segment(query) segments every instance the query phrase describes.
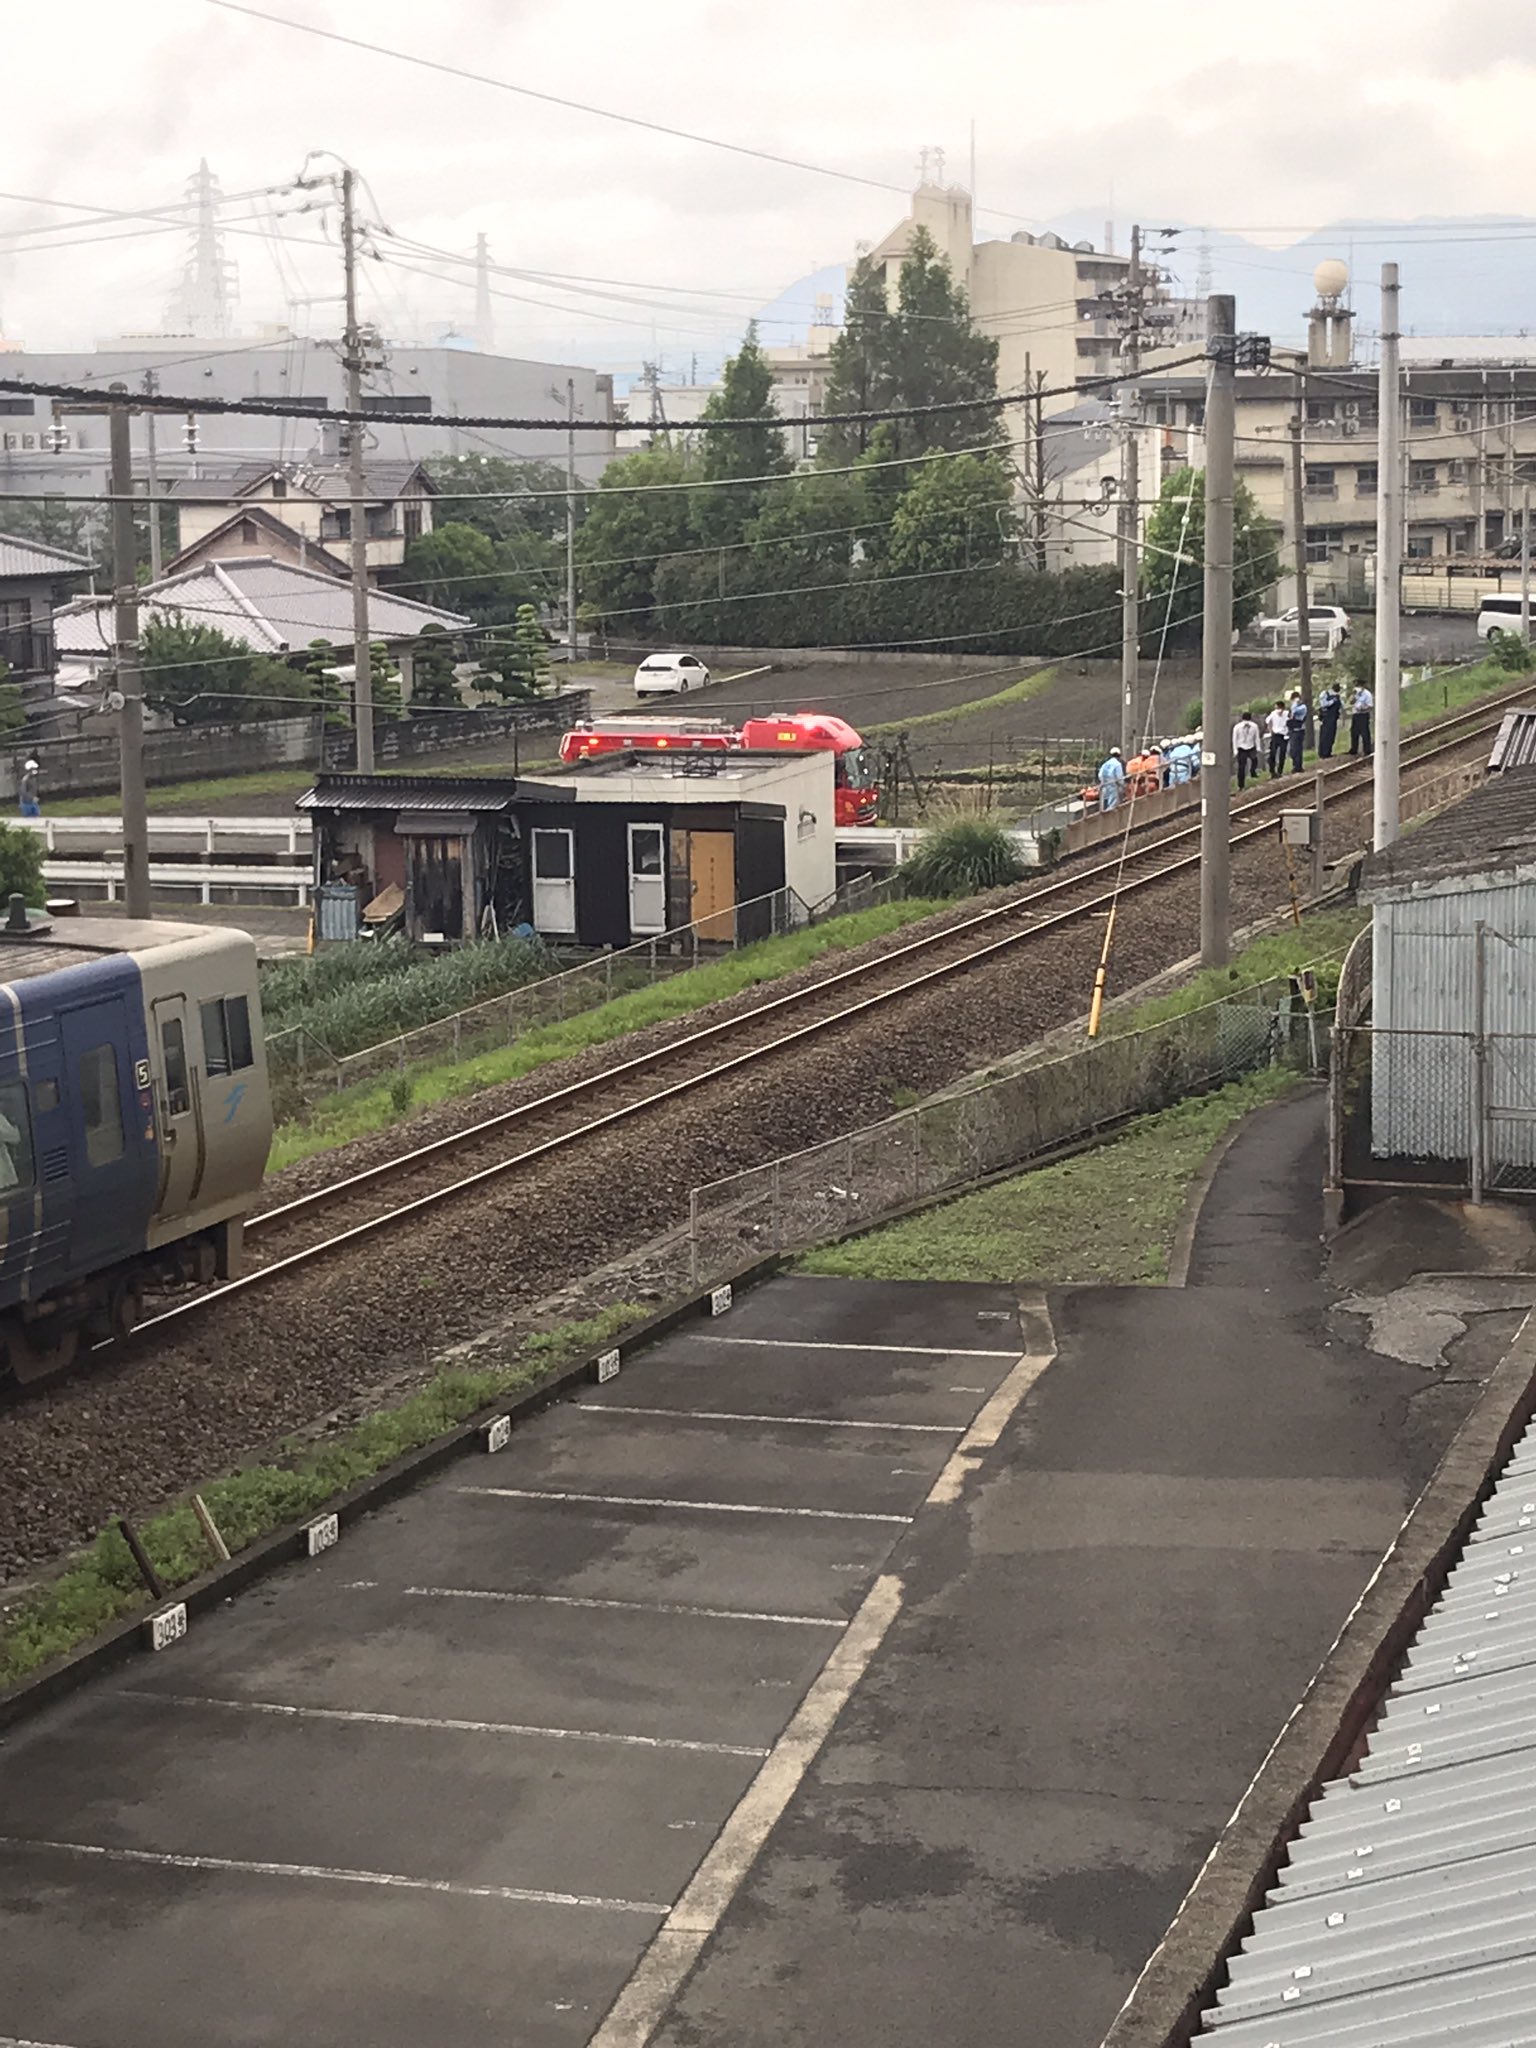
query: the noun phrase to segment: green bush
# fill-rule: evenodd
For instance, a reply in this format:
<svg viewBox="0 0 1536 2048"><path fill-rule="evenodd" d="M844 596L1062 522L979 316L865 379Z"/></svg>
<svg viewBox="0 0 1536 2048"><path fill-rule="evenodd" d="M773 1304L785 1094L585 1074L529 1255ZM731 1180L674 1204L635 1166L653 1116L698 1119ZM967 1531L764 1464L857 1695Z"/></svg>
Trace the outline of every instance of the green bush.
<svg viewBox="0 0 1536 2048"><path fill-rule="evenodd" d="M991 817L960 818L928 830L899 872L903 892L910 896L951 897L973 894L1023 880L1029 871L1012 836L999 821Z"/></svg>
<svg viewBox="0 0 1536 2048"><path fill-rule="evenodd" d="M1529 645L1518 633L1496 628L1488 635L1488 654L1491 661L1501 670L1513 673L1524 673L1530 670L1536 660Z"/></svg>
<svg viewBox="0 0 1536 2048"><path fill-rule="evenodd" d="M556 972L557 964L538 939L504 938L472 944L442 956L425 956L402 942L357 943L304 959L283 960L263 971L263 1009L273 1070L280 1073L297 1060L297 1044L277 1035L300 1025L336 1056L354 1052Z"/></svg>
<svg viewBox="0 0 1536 2048"><path fill-rule="evenodd" d="M29 906L39 906L46 900L42 872L44 842L42 836L26 826L0 823L0 917L4 916L10 895L19 893Z"/></svg>

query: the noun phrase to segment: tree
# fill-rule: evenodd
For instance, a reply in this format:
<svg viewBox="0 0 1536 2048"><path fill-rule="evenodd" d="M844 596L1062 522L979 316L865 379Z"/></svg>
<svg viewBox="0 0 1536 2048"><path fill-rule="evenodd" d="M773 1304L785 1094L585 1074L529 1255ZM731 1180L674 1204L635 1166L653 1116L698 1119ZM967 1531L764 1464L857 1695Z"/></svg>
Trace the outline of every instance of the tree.
<svg viewBox="0 0 1536 2048"><path fill-rule="evenodd" d="M433 621L423 628L412 649L412 694L409 708L413 715L434 710L463 708L455 671L454 643L443 627Z"/></svg>
<svg viewBox="0 0 1536 2048"><path fill-rule="evenodd" d="M892 318L883 270L865 254L859 257L848 277L843 326L831 344L823 410L831 413L869 411L889 404L892 378L887 332ZM867 452L871 430L868 424L824 427L818 434L818 462L825 467L847 467Z"/></svg>
<svg viewBox="0 0 1536 2048"><path fill-rule="evenodd" d="M1155 647L1165 634L1171 645L1198 645L1202 635L1204 553L1204 474L1185 467L1169 475L1145 529L1142 571L1143 631ZM1240 479L1234 489L1234 628L1241 630L1255 620L1279 573L1275 529L1262 517L1250 490Z"/></svg>
<svg viewBox="0 0 1536 2048"><path fill-rule="evenodd" d="M16 732L26 725L26 714L23 695L20 685L11 680L9 665L0 658L0 734Z"/></svg>
<svg viewBox="0 0 1536 2048"><path fill-rule="evenodd" d="M375 720L398 720L402 715L401 678L385 642L373 641L369 648L370 689Z"/></svg>
<svg viewBox="0 0 1536 2048"><path fill-rule="evenodd" d="M420 602L468 616L478 624L489 625L512 622L519 605L539 596L539 578L519 561L517 542L493 540L474 526L452 520L410 541L405 554L402 593Z"/></svg>
<svg viewBox="0 0 1536 2048"><path fill-rule="evenodd" d="M176 724L237 723L290 715L309 699L308 679L278 660L259 654L211 625L194 622L179 613L150 616L141 643L145 703L152 709L169 713Z"/></svg>
<svg viewBox="0 0 1536 2048"><path fill-rule="evenodd" d="M867 257L859 260L850 279L844 329L832 346L824 410L830 413L985 401L996 397L998 343L973 328L967 291L957 284L926 228L915 230L900 270L894 308L887 303L883 274ZM952 411L889 422L825 427L817 438L820 465L839 468L866 458L898 461L935 450L983 447L1000 439L995 411Z"/></svg>
<svg viewBox="0 0 1536 2048"><path fill-rule="evenodd" d="M548 686L551 673L547 640L532 604L519 606L515 625L514 644L519 673L529 696L540 696Z"/></svg>
<svg viewBox="0 0 1536 2048"><path fill-rule="evenodd" d="M891 574L952 573L999 562L1006 557L1012 533L1012 497L1000 458L990 455L962 455L950 461L924 465L899 500L882 552L882 567Z"/></svg>
<svg viewBox="0 0 1536 2048"><path fill-rule="evenodd" d="M700 465L702 482L714 486L693 494L693 526L703 545L728 545L740 539L746 526L765 501L770 487L759 479L786 474L791 466L785 438L773 400L773 376L759 344L755 322L750 324L739 352L726 362L720 387L705 404L702 421L737 419L761 421L760 427L706 433L702 438Z"/></svg>
<svg viewBox="0 0 1536 2048"><path fill-rule="evenodd" d="M7 903L12 895L20 895L29 906L39 906L45 901L45 888L42 875L44 852L43 836L24 825L16 826L0 822L0 903Z"/></svg>
<svg viewBox="0 0 1536 2048"><path fill-rule="evenodd" d="M429 459L423 466L444 497L446 521L472 526L494 541L530 536L549 542L563 539L565 528L565 494L569 485L564 468L541 460L520 461L482 454ZM576 513L578 524L585 515L585 492L578 490Z"/></svg>
<svg viewBox="0 0 1536 2048"><path fill-rule="evenodd" d="M333 671L343 665L343 658L328 639L316 638L309 645L304 671L307 692L313 701L323 707L325 726L330 729L349 729L352 723L350 696Z"/></svg>
<svg viewBox="0 0 1536 2048"><path fill-rule="evenodd" d="M73 504L61 499L39 498L11 501L0 513L0 531L19 539L26 539L88 557L102 576L109 574L110 542L110 518L99 506Z"/></svg>
<svg viewBox="0 0 1536 2048"><path fill-rule="evenodd" d="M656 571L659 560L687 549L693 540L687 484L699 473L694 459L685 449L664 442L609 464L576 539L583 587L592 618L600 623L611 620L621 632L632 633L643 627L654 600Z"/></svg>

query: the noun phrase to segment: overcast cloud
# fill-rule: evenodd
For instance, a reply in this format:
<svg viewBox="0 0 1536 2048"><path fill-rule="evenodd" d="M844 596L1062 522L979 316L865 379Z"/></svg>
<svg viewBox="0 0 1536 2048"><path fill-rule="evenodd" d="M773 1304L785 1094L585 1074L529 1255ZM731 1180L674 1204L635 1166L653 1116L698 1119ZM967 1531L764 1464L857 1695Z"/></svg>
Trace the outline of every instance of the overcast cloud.
<svg viewBox="0 0 1536 2048"><path fill-rule="evenodd" d="M549 91L906 187L925 144L947 150L949 179L964 183L974 120L983 226L999 233L1077 213L1205 222L1250 233L1272 251L1331 219L1404 220L1428 213L1510 215L1523 201L1512 172L1536 82L1536 15L1506 8L1491 39L1458 29L1444 0L1296 0L1278 15L1213 0L954 1L940 9L927 0L783 0L757 9L719 0L651 0L649 7L500 0L257 0L271 11ZM604 280L614 296L589 296L498 278L498 345L516 353L616 364L661 351L672 370L715 348L753 305L886 231L902 209L897 194L770 165L538 103L220 11L206 0L75 0L62 41L59 14L30 0L7 6L6 190L89 207L151 210L175 199L204 155L231 195L289 181L309 149L340 151L366 176L380 217L401 236L466 253L483 230L499 263ZM0 198L0 328L40 348L158 326L185 252L176 229L65 250L36 245L146 225L70 229L70 211ZM285 320L319 334L336 329L334 225L284 199L232 205L228 252L239 262L242 326ZM472 313L468 275L411 255L369 267L371 312L397 337L428 336ZM277 229L250 216L272 206ZM1518 245L1496 260L1524 265Z"/></svg>

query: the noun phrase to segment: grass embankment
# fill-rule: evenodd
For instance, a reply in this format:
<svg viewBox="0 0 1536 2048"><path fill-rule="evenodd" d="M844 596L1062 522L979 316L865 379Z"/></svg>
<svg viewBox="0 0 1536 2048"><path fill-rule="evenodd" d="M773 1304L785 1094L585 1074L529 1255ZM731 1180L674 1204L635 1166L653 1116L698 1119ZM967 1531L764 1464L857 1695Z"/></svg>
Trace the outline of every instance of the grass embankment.
<svg viewBox="0 0 1536 2048"><path fill-rule="evenodd" d="M1510 689L1524 682L1536 690L1536 674L1521 676L1487 658L1468 667L1449 670L1410 685L1402 694L1402 727L1406 729L1438 718L1490 695Z"/></svg>
<svg viewBox="0 0 1536 2048"><path fill-rule="evenodd" d="M798 1263L803 1272L871 1280L933 1280L1060 1285L1157 1283L1166 1280L1170 1252L1193 1178L1210 1149L1237 1118L1299 1085L1295 1071L1273 1067L1129 1125L1123 1135L1088 1153L995 1184L856 1238L806 1254Z"/></svg>
<svg viewBox="0 0 1536 2048"><path fill-rule="evenodd" d="M677 1018L806 965L828 953L842 951L886 934L951 905L919 899L889 903L770 939L618 997L564 1021L532 1028L514 1040L466 1059L432 1061L402 1076L361 1084L332 1096L305 1118L279 1126L269 1161L270 1172L395 1123L408 1111L519 1078L546 1064L654 1024Z"/></svg>
<svg viewBox="0 0 1536 2048"><path fill-rule="evenodd" d="M1055 667L1047 667L1016 680L998 691L963 705L863 727L864 738L879 738L941 725L954 726L983 715L989 715L1030 699L1045 689L1055 676Z"/></svg>
<svg viewBox="0 0 1536 2048"><path fill-rule="evenodd" d="M1133 1284L1166 1280L1168 1255L1193 1176L1209 1149L1237 1117L1297 1085L1295 1071L1277 1066L1137 1121L1103 1146L1067 1161L1032 1170L803 1257L801 1266L815 1273L874 1279L972 1279L1002 1282ZM1105 1035L1141 1030L1308 967L1316 974L1319 1006L1331 1005L1344 952L1369 917L1365 911L1350 909L1313 914L1301 924L1250 942L1225 969L1202 970L1169 994L1105 1012Z"/></svg>
<svg viewBox="0 0 1536 2048"><path fill-rule="evenodd" d="M506 1395L515 1393L607 1346L649 1312L626 1302L588 1319L526 1338L511 1358L495 1366L444 1372L413 1396L316 1446L291 1446L271 1462L254 1463L199 1490L232 1555L286 1524L317 1515L338 1495ZM117 1621L148 1606L146 1590L123 1539L115 1528L104 1531L57 1579L23 1598L0 1626L0 1687L8 1686ZM184 1586L215 1563L190 1503L170 1509L142 1525L138 1532L163 1582L172 1589Z"/></svg>

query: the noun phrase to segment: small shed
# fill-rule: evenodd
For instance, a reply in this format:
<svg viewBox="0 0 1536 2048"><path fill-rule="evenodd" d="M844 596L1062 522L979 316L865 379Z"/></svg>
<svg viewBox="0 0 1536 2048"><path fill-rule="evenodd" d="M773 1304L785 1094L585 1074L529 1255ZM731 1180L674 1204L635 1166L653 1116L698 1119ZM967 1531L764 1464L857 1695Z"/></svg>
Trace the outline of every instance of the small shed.
<svg viewBox="0 0 1536 2048"><path fill-rule="evenodd" d="M519 785L518 816L528 846L529 919L541 933L591 947L618 947L697 923L700 938L730 943L752 940L805 917L836 888L835 761L832 753L760 754L736 750L725 753L633 753L592 762L569 776Z"/></svg>
<svg viewBox="0 0 1536 2048"><path fill-rule="evenodd" d="M1528 1184L1536 1164L1536 766L1509 767L1365 862L1359 894L1373 912L1371 1146L1374 1156L1478 1163L1472 1179Z"/></svg>
<svg viewBox="0 0 1536 2048"><path fill-rule="evenodd" d="M453 944L517 924L524 916L520 847L514 817L518 786L515 779L336 773L323 776L296 806L311 814L321 937L354 938L368 918L381 925L399 917L406 937L419 944Z"/></svg>

